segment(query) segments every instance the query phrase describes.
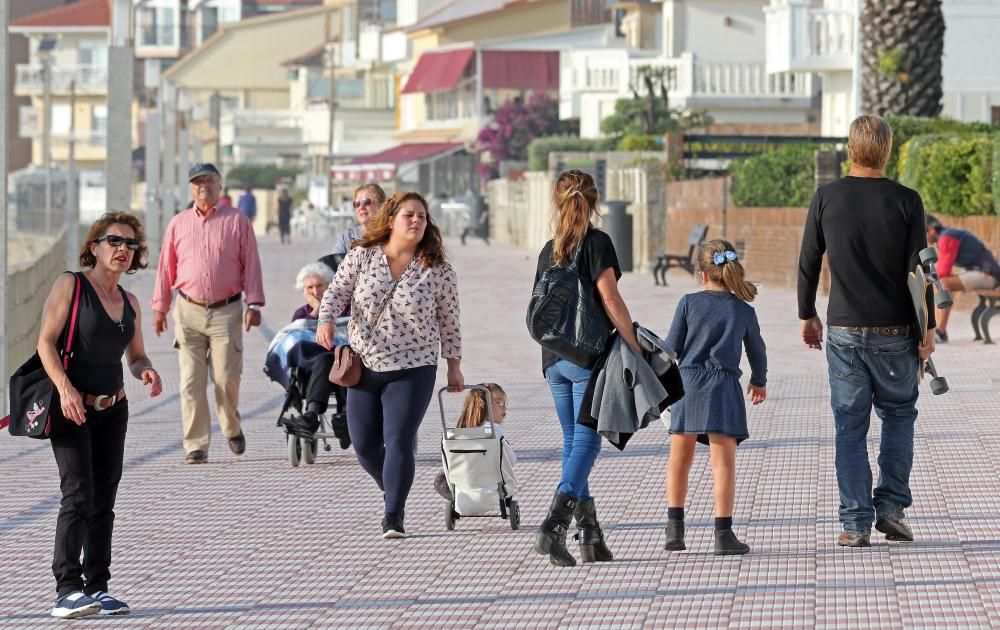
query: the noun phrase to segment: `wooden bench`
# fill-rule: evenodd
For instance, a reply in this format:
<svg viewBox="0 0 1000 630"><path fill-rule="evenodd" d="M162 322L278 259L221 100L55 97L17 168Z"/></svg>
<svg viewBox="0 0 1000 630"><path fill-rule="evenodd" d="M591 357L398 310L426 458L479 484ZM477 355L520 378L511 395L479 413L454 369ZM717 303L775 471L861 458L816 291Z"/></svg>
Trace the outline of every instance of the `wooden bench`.
<svg viewBox="0 0 1000 630"><path fill-rule="evenodd" d="M989 331L989 323L993 316L1000 313L1000 289L995 289L990 291L980 291L976 292L979 298L979 303L973 311L971 315L971 319L976 341L983 340L985 344L994 344Z"/></svg>
<svg viewBox="0 0 1000 630"><path fill-rule="evenodd" d="M687 241L689 248L687 254L671 254L661 253L657 255L657 262L653 269L654 281L655 285L667 286L666 271L673 267L680 267L693 275L696 267L696 258L699 247L705 241L709 225L697 225L692 228Z"/></svg>

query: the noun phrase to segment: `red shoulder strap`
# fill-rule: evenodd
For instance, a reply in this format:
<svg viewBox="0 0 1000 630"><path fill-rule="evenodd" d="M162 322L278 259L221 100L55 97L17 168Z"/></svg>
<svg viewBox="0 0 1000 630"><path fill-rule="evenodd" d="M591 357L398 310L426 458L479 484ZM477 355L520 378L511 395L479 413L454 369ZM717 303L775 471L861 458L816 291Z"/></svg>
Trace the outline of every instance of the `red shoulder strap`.
<svg viewBox="0 0 1000 630"><path fill-rule="evenodd" d="M73 341L75 335L81 290L81 282L79 273L74 273L75 285L72 309L71 310L69 327L66 344L63 355L63 370L68 369L68 364L72 349Z"/></svg>

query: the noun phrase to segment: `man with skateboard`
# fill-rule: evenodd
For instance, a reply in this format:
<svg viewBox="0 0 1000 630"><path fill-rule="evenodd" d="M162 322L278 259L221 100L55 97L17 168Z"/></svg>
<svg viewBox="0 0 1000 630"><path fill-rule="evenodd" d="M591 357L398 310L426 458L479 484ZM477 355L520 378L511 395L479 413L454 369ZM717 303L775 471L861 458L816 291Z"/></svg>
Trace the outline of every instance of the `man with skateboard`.
<svg viewBox="0 0 1000 630"><path fill-rule="evenodd" d="M990 291L1000 286L1000 265L992 253L977 237L967 230L955 228L946 228L931 214L925 216L927 242L938 249L937 271L943 288L952 292L967 291ZM936 332L938 342L947 343L948 337L946 330L951 308L937 309L936 316L937 325ZM956 265L964 271L953 276L953 269Z"/></svg>
<svg viewBox="0 0 1000 630"><path fill-rule="evenodd" d="M904 518L904 510L913 503L908 481L912 465L919 364L934 352L933 310L929 314L924 342L919 345L910 334L916 321L907 283L908 274L919 264L919 252L926 247L923 204L918 193L886 178L884 170L893 143L890 125L877 116L862 116L852 121L847 148L852 167L848 176L818 188L808 211L800 254L798 277L798 306L803 341L807 347L822 350L823 326L816 310L816 296L824 254L828 256L831 285L827 316L828 332L827 355L836 438L835 462L840 496L839 517L843 527L837 544L849 547L870 547L871 523L891 541L910 542L914 537ZM872 493L872 475L866 446L872 407L882 420L878 485ZM933 309L933 293L929 286L924 294L929 308Z"/></svg>

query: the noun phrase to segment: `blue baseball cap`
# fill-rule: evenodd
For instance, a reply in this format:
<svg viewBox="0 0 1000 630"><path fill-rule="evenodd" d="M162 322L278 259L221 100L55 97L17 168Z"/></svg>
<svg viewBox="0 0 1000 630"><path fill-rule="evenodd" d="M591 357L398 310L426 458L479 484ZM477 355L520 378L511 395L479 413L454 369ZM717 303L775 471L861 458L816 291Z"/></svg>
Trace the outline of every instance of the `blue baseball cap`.
<svg viewBox="0 0 1000 630"><path fill-rule="evenodd" d="M211 163L196 163L189 169L189 182L202 175L211 174L221 178L221 174L217 168Z"/></svg>

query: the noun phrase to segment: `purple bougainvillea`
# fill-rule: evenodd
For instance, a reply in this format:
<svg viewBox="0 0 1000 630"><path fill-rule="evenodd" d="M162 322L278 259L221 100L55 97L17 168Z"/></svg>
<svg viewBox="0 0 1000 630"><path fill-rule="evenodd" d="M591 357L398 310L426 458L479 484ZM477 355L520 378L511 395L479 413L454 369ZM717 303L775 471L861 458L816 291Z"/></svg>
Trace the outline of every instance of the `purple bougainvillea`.
<svg viewBox="0 0 1000 630"><path fill-rule="evenodd" d="M544 92L536 92L525 100L519 97L509 100L496 109L493 120L482 129L477 138L476 152L481 157L477 164L477 170L482 178L488 180L498 176L500 162L507 160L525 160L527 156L527 146L534 139L545 136L578 133L578 121L560 121L558 101ZM484 161L484 154L488 156L488 161Z"/></svg>

